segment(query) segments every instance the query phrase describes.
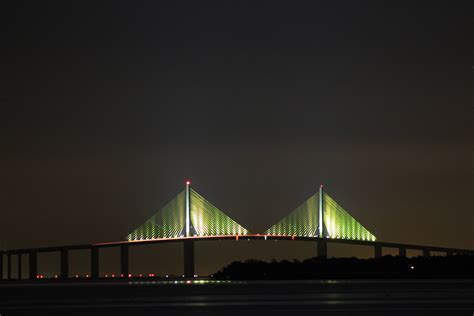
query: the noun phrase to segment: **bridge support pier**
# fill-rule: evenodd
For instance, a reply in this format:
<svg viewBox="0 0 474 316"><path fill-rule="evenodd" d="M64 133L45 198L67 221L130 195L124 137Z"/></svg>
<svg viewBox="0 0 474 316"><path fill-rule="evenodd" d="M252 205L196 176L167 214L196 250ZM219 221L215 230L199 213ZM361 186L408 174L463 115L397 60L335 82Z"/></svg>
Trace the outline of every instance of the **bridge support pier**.
<svg viewBox="0 0 474 316"><path fill-rule="evenodd" d="M195 273L194 272L194 241L192 240L186 240L183 242L184 256L184 276L187 278L193 278Z"/></svg>
<svg viewBox="0 0 474 316"><path fill-rule="evenodd" d="M91 278L94 279L98 279L99 277L99 249L96 247L92 246L90 249L90 257L91 263L90 261L91 267L90 266L91 273Z"/></svg>
<svg viewBox="0 0 474 316"><path fill-rule="evenodd" d="M320 239L322 238L318 239L317 240L317 256L321 258L327 258L327 241L324 239Z"/></svg>
<svg viewBox="0 0 474 316"><path fill-rule="evenodd" d="M382 246L379 245L375 245L374 248L374 257L377 258L381 258L382 256Z"/></svg>
<svg viewBox="0 0 474 316"><path fill-rule="evenodd" d="M120 250L121 266L120 264L121 269L120 271L123 276L124 277L128 277L129 271L129 249L128 245L122 245L120 246Z"/></svg>
<svg viewBox="0 0 474 316"><path fill-rule="evenodd" d="M11 275L11 255L9 252L7 255L7 279L10 280L12 276Z"/></svg>
<svg viewBox="0 0 474 316"><path fill-rule="evenodd" d="M423 257L430 257L430 250L428 248L424 248L423 251Z"/></svg>
<svg viewBox="0 0 474 316"><path fill-rule="evenodd" d="M17 279L20 280L21 280L22 276L22 255L23 254L19 253L17 255Z"/></svg>
<svg viewBox="0 0 474 316"><path fill-rule="evenodd" d="M404 247L400 247L399 250L399 256L404 257L406 257L406 248Z"/></svg>
<svg viewBox="0 0 474 316"><path fill-rule="evenodd" d="M4 254L1 250L0 252L0 281L3 280L4 275L3 270L4 266L3 264L4 258Z"/></svg>
<svg viewBox="0 0 474 316"><path fill-rule="evenodd" d="M30 252L29 255L29 279L31 280L35 280L37 277L37 253L35 252Z"/></svg>
<svg viewBox="0 0 474 316"><path fill-rule="evenodd" d="M63 279L67 279L69 274L69 261L68 250L64 248L60 250L60 278Z"/></svg>

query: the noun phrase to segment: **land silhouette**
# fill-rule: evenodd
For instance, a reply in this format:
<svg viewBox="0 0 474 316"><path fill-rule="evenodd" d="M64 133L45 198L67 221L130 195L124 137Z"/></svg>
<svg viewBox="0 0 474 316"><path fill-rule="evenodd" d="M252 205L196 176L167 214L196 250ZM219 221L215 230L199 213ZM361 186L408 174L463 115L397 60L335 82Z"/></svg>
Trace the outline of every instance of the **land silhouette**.
<svg viewBox="0 0 474 316"><path fill-rule="evenodd" d="M380 258L361 259L357 258L331 258L327 259L315 257L301 261L295 260L291 261L285 260L268 262L250 259L243 262L239 261L232 262L214 275L217 279L240 280L270 280L323 279L382 279L439 278L473 278L474 256L464 255L420 257L408 257L387 255Z"/></svg>

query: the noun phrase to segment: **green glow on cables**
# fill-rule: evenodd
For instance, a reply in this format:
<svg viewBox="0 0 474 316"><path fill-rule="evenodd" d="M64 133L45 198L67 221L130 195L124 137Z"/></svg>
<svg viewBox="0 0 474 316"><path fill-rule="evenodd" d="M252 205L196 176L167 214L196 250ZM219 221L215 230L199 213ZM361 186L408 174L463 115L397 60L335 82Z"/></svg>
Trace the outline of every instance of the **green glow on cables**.
<svg viewBox="0 0 474 316"><path fill-rule="evenodd" d="M330 238L357 240L375 241L376 237L372 234L363 226L358 222L333 199L328 194L324 193L323 197L324 209L324 223Z"/></svg>
<svg viewBox="0 0 474 316"><path fill-rule="evenodd" d="M248 234L248 231L224 213L209 202L195 191L191 188L191 218L193 226L198 236L212 236L235 235L244 235Z"/></svg>
<svg viewBox="0 0 474 316"><path fill-rule="evenodd" d="M130 241L169 238L176 238L184 236L185 220L185 191L182 191L158 212L128 235L126 239ZM191 204L190 215L191 225L193 229L193 236L214 236L237 235L248 235L248 231L192 189L190 189L190 200ZM324 191L323 196L323 221L327 238L357 240L375 241L376 237L357 221ZM318 216L319 194L315 194L308 199L291 213L266 231L265 235L271 235L305 237L318 237Z"/></svg>
<svg viewBox="0 0 474 316"><path fill-rule="evenodd" d="M291 213L266 231L265 234L268 235L292 236L309 237L315 237L317 233L318 221L318 208L319 198L317 193L308 199Z"/></svg>
<svg viewBox="0 0 474 316"><path fill-rule="evenodd" d="M358 240L375 241L377 238L358 222L333 199L323 191L323 221L326 233L325 237L335 239L343 239ZM266 231L265 234L272 235L306 237L318 237L318 230L319 214L318 209L319 195L315 194L306 201L291 213Z"/></svg>
<svg viewBox="0 0 474 316"><path fill-rule="evenodd" d="M176 238L184 236L185 218L185 191L182 191L162 209L128 235L126 239L130 241L169 238ZM190 189L191 211L191 225L196 233L194 236L212 236L235 235L247 235L249 231L233 220L223 212L217 208L192 189Z"/></svg>
<svg viewBox="0 0 474 316"><path fill-rule="evenodd" d="M162 208L159 212L154 215L143 224L133 231L127 236L127 240L142 240L162 238L174 238L179 237L182 231L185 220L185 191L183 191Z"/></svg>

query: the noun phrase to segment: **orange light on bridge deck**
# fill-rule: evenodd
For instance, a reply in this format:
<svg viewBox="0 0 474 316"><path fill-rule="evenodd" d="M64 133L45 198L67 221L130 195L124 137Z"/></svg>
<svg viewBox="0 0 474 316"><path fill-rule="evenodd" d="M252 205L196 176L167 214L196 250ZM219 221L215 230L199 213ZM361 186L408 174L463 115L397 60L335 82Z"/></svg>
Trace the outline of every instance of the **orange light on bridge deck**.
<svg viewBox="0 0 474 316"><path fill-rule="evenodd" d="M236 240L239 240L239 236L237 234L235 237Z"/></svg>
<svg viewBox="0 0 474 316"><path fill-rule="evenodd" d="M295 238L294 234L293 236L292 234L292 240L296 239Z"/></svg>
<svg viewBox="0 0 474 316"><path fill-rule="evenodd" d="M131 278L132 276L132 274L128 274L128 277Z"/></svg>

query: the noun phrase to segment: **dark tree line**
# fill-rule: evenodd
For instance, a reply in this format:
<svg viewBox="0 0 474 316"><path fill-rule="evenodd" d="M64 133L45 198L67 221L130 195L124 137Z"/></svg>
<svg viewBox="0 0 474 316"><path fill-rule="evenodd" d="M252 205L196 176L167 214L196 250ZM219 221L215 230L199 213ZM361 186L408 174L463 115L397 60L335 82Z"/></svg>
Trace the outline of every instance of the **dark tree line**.
<svg viewBox="0 0 474 316"><path fill-rule="evenodd" d="M215 274L215 278L237 280L254 280L303 279L328 279L351 278L474 278L474 256L457 255L453 256L414 257L410 258L397 256L386 256L379 258L362 259L354 258L334 258L324 259L316 257L300 261L290 261L286 260L266 262L251 259L244 262L237 261L233 262Z"/></svg>

